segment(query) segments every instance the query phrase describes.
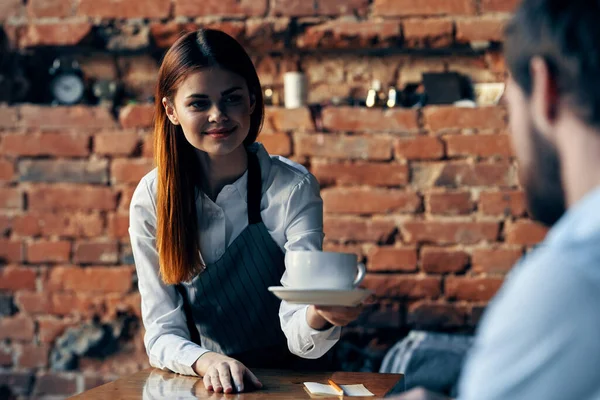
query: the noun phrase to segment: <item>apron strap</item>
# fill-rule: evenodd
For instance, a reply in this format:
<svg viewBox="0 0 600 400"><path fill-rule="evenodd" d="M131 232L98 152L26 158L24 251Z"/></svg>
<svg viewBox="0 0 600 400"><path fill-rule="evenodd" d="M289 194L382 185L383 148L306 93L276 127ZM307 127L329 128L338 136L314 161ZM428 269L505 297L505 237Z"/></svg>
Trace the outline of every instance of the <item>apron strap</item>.
<svg viewBox="0 0 600 400"><path fill-rule="evenodd" d="M248 222L250 225L262 222L260 211L260 204L262 196L262 181L260 165L256 153L247 150L248 160L248 169L247 192L248 216Z"/></svg>
<svg viewBox="0 0 600 400"><path fill-rule="evenodd" d="M190 341L200 346L201 345L201 341L199 333L194 321L190 302L185 289L182 284L176 284L175 287L177 291L181 296L183 300L183 310L185 314L186 320L186 324L190 334Z"/></svg>

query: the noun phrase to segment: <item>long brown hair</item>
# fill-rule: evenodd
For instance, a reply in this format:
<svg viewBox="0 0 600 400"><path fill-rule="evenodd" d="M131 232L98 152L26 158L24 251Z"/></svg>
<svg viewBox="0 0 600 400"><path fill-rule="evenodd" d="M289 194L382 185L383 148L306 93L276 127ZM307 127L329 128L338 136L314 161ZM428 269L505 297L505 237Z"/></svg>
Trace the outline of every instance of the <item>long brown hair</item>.
<svg viewBox="0 0 600 400"><path fill-rule="evenodd" d="M200 171L193 147L185 138L181 126L172 124L166 115L162 102L164 97L172 101L180 84L189 74L206 67L217 66L238 74L246 80L251 98L256 103L251 118L249 133L244 142L246 146L254 142L260 130L264 115L264 104L259 79L252 61L244 49L235 39L220 30L200 30L182 35L166 53L161 64L155 99L154 130L154 155L157 168L157 214L156 243L159 256L160 274L163 281L168 284L175 284L190 280L205 269L200 257L199 240L195 202L195 189Z"/></svg>

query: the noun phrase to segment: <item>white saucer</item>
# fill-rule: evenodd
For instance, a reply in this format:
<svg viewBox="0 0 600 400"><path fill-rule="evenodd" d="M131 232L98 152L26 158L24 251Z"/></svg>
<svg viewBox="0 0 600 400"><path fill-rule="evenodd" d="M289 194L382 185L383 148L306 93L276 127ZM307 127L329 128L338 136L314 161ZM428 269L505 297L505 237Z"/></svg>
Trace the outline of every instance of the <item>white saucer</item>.
<svg viewBox="0 0 600 400"><path fill-rule="evenodd" d="M280 299L295 304L317 305L324 306L348 306L350 307L358 305L369 296L373 294L372 290L358 288L345 290L319 289L296 289L287 287L275 286L267 289L276 295Z"/></svg>

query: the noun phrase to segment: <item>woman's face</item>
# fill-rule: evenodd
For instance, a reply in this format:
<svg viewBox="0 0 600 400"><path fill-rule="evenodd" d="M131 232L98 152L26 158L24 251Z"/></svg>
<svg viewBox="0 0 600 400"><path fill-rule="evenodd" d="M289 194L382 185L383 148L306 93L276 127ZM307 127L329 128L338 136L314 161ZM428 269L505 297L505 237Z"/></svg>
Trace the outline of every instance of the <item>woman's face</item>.
<svg viewBox="0 0 600 400"><path fill-rule="evenodd" d="M173 124L180 125L188 142L197 149L212 155L228 155L241 147L249 131L250 125L250 117L254 109L254 102L251 98L246 82L242 77L234 73L218 67L200 69L188 75L178 88L172 102L165 98L162 101L167 115Z"/></svg>

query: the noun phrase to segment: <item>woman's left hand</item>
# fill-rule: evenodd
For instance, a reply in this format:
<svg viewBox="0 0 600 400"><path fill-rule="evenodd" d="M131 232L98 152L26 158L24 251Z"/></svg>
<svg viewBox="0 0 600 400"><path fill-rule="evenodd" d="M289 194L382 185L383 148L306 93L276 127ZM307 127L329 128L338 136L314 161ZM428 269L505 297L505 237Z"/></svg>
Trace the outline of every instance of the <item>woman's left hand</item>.
<svg viewBox="0 0 600 400"><path fill-rule="evenodd" d="M345 326L354 321L360 316L364 308L362 305L355 307L327 306L313 306L315 305L309 307L307 314L307 323L314 329L320 330L326 328L328 324L335 326Z"/></svg>

